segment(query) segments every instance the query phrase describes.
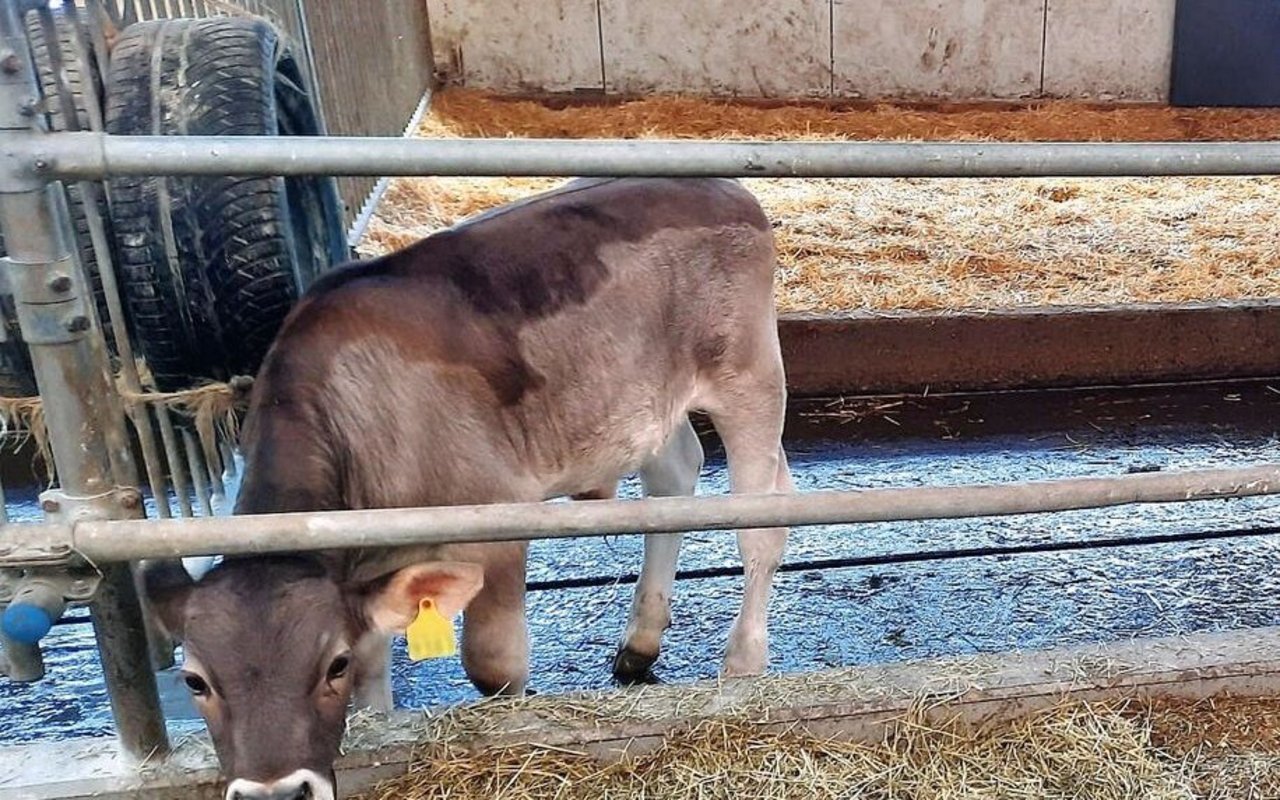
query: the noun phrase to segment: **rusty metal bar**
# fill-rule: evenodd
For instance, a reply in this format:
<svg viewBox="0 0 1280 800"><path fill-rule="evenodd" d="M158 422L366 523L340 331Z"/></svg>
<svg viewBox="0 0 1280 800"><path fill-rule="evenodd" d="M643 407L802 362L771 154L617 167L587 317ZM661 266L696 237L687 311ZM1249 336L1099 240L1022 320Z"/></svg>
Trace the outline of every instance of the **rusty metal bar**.
<svg viewBox="0 0 1280 800"><path fill-rule="evenodd" d="M124 28L124 24L119 15L119 10L115 2L108 2L104 5L102 0L86 0L86 9L89 20L89 38L92 42L92 55L99 75L105 76L109 73L110 49L107 44L106 31L109 25L117 30ZM76 21L78 36L81 42L85 39L84 21L78 14L73 17ZM93 125L94 129L100 129L99 125Z"/></svg>
<svg viewBox="0 0 1280 800"><path fill-rule="evenodd" d="M87 310L89 290L74 268L70 227L60 187L46 183L6 159L0 165L0 223L8 255L9 275L23 337L29 346L62 493L77 500L83 515L106 518L140 515L140 504L130 509L116 503L118 480L132 463L120 460L119 445L125 441L123 418L110 376L104 341L94 315ZM148 645L128 563L102 565L102 585L90 608L119 739L125 753L138 760L168 750L168 744L155 679L149 668ZM25 36L24 11L34 6L17 0L0 1L0 150L7 151L18 141L46 136L38 115L30 112L41 96ZM6 526L5 534L25 526Z"/></svg>
<svg viewBox="0 0 1280 800"><path fill-rule="evenodd" d="M207 517L212 516L212 500L208 477L207 467L202 463L203 459L194 437L190 431L184 428L180 432L187 462L188 470L194 484L196 496L202 515Z"/></svg>
<svg viewBox="0 0 1280 800"><path fill-rule="evenodd" d="M190 487L187 480L185 460L179 448L178 439L169 409L161 405L154 408L160 431L170 478L179 506L179 512L182 517L193 517L190 494Z"/></svg>
<svg viewBox="0 0 1280 800"><path fill-rule="evenodd" d="M1280 174L1280 142L1103 143L714 141L666 140L404 139L396 137L277 137L115 136L83 133L59 135L20 146L13 154L47 176L90 180L122 175L181 175L492 176L844 177L918 177L1187 176Z"/></svg>
<svg viewBox="0 0 1280 800"><path fill-rule="evenodd" d="M145 521L84 521L61 533L62 541L96 562L189 556L246 554L337 548L356 548L489 541L505 541L664 532L996 516L1050 512L1141 503L1163 503L1275 494L1280 492L1280 463L1248 467L1002 484L751 495L562 503L539 503L279 514ZM57 532L31 530L30 541L36 542Z"/></svg>

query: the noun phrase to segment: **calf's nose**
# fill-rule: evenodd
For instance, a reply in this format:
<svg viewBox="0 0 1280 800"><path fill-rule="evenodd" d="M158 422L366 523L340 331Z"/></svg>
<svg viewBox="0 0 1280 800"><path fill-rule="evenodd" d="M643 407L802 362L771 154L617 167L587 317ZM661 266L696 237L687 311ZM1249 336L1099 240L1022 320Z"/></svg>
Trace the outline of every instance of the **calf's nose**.
<svg viewBox="0 0 1280 800"><path fill-rule="evenodd" d="M300 770L281 779L267 783L237 779L229 785L226 794L226 800L335 800L333 787L331 783L310 770Z"/></svg>

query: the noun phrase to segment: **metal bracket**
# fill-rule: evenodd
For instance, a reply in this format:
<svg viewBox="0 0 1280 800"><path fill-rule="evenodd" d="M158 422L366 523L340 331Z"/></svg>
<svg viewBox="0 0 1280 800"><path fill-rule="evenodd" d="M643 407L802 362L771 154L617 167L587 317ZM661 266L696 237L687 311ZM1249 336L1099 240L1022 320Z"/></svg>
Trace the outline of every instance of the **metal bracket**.
<svg viewBox="0 0 1280 800"><path fill-rule="evenodd" d="M91 519L100 520L110 520L135 518L142 505L142 494L134 487L117 487L100 494L89 496L79 496L70 494L61 489L50 489L40 494L40 504L49 523L65 525L70 530L79 521Z"/></svg>
<svg viewBox="0 0 1280 800"><path fill-rule="evenodd" d="M0 194L20 193L34 191L49 183L50 158L42 153L43 148L38 144L46 134L33 131L15 130L4 130L3 143L0 143Z"/></svg>
<svg viewBox="0 0 1280 800"><path fill-rule="evenodd" d="M68 254L57 261L49 263L20 263L7 256L0 260L0 268L5 276L4 280L14 297L18 320L24 340L30 344L56 344L72 342L84 336L92 324L78 278L79 271L72 255Z"/></svg>
<svg viewBox="0 0 1280 800"><path fill-rule="evenodd" d="M11 679L20 682L31 682L43 678L45 671L40 643L70 604L91 602L103 578L96 569L82 567L73 571L62 568L44 568L17 570L0 570L0 641L11 656L5 670Z"/></svg>
<svg viewBox="0 0 1280 800"><path fill-rule="evenodd" d="M74 549L74 528L77 522L84 520L118 519L135 517L142 505L142 495L135 488L116 488L102 494L86 497L71 495L60 489L47 490L40 495L41 506L48 522L15 524L0 527L0 569L48 567L74 568L85 564Z"/></svg>
<svg viewBox="0 0 1280 800"><path fill-rule="evenodd" d="M97 590L102 576L92 567L82 566L70 570L60 567L37 567L21 569L0 569L0 608L9 604L19 597L34 584L41 584L70 603L80 603L89 601Z"/></svg>

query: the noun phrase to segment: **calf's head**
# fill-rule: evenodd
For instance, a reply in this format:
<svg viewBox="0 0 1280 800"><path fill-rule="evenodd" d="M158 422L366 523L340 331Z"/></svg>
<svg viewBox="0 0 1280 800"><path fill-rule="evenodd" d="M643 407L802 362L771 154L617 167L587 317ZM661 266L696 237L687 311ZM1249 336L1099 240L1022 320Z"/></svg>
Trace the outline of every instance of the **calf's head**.
<svg viewBox="0 0 1280 800"><path fill-rule="evenodd" d="M335 797L334 764L345 728L346 714L361 667L356 655L362 639L376 633L402 632L416 618L421 600L431 598L447 618L461 611L482 586L482 570L477 565L451 562L426 562L404 568L376 580L355 585L343 583L318 559L304 555L227 560L196 583L175 563L148 565L143 582L149 604L169 634L183 643L182 677L209 729L223 771L229 780L226 800L330 800Z"/></svg>

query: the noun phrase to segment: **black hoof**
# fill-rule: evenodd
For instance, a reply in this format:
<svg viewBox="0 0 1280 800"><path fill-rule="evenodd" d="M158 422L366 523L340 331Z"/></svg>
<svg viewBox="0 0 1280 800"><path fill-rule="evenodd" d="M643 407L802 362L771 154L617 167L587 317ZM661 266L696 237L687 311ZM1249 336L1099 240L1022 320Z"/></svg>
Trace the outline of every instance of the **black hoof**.
<svg viewBox="0 0 1280 800"><path fill-rule="evenodd" d="M614 660L612 670L615 680L622 685L651 684L660 682L652 672L652 667L657 659L657 654L650 655L637 652L623 646L617 653Z"/></svg>
<svg viewBox="0 0 1280 800"><path fill-rule="evenodd" d="M519 690L515 690L510 683L497 683L481 680L477 680L473 678L471 681L474 687L485 697L505 697L516 696L527 694L528 690L523 688Z"/></svg>

